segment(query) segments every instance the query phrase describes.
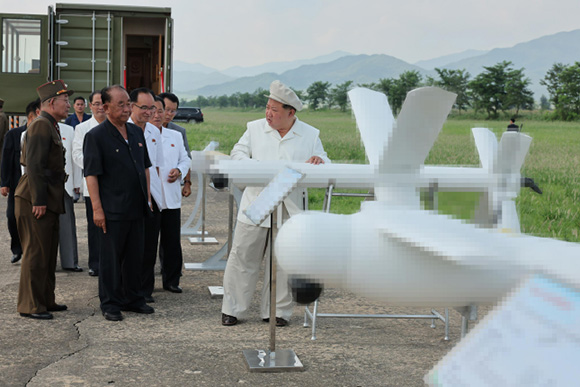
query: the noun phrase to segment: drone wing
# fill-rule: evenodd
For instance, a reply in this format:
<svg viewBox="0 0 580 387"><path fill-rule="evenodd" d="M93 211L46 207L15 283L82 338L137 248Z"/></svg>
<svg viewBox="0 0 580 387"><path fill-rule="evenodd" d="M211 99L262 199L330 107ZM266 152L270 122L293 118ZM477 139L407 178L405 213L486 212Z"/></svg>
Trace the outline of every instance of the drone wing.
<svg viewBox="0 0 580 387"><path fill-rule="evenodd" d="M388 211L388 215L380 222L379 231L393 241L396 241L414 249L419 249L430 255L448 260L458 264L477 265L490 265L508 252L510 248L503 236L474 226L457 219L422 210L404 210L395 208ZM501 262L502 266L507 263Z"/></svg>

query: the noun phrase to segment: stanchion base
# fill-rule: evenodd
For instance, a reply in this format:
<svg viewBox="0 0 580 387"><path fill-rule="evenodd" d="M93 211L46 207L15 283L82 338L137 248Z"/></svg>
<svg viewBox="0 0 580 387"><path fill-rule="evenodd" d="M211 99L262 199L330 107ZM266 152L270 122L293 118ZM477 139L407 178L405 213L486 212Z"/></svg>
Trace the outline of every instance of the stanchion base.
<svg viewBox="0 0 580 387"><path fill-rule="evenodd" d="M210 237L206 237L202 239L201 237L192 237L188 238L191 244L194 245L201 244L206 245L215 244L219 244L216 238Z"/></svg>
<svg viewBox="0 0 580 387"><path fill-rule="evenodd" d="M184 266L186 270L190 270L207 271L211 270L220 271L224 271L226 266L226 261L208 262L206 261L202 263L184 263Z"/></svg>
<svg viewBox="0 0 580 387"><path fill-rule="evenodd" d="M278 350L272 353L268 350L243 350L243 354L246 360L250 372L282 372L303 371L305 368L293 350L289 349L284 349L282 350Z"/></svg>
<svg viewBox="0 0 580 387"><path fill-rule="evenodd" d="M223 298L224 293L224 289L223 286L208 286L208 289L210 293L210 298L215 299L219 299Z"/></svg>
<svg viewBox="0 0 580 387"><path fill-rule="evenodd" d="M180 233L182 237L183 236L201 236L202 232L198 230L196 230L192 228L182 228ZM208 231L205 231L204 236L210 235Z"/></svg>

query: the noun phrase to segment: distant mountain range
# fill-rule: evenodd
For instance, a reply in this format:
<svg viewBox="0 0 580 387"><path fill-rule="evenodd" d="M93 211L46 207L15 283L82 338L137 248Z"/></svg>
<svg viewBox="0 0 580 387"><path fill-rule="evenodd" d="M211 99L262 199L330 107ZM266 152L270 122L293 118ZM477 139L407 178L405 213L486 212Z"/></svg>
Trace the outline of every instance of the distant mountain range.
<svg viewBox="0 0 580 387"><path fill-rule="evenodd" d="M235 66L222 71L222 73L232 77L250 77L269 72L278 74L295 69L303 65L308 65L326 63L344 56L353 55L350 53L342 51L337 51L330 54L316 57L311 59L291 61L281 62L274 62L252 67L245 67Z"/></svg>
<svg viewBox="0 0 580 387"><path fill-rule="evenodd" d="M354 55L341 51L310 59L287 62L275 62L253 67L233 67L220 72L200 64L192 64L176 61L174 65L174 89L181 98L191 98L199 95L208 96L230 95L236 92L252 92L259 88L267 89L273 80L278 79L296 89L304 90L315 81L329 82L335 85L350 80L357 84L376 82L382 78L396 77L404 71L415 70L425 76L435 76L434 68L465 69L470 73L472 78L484 70L482 66L491 66L504 60L511 61L514 68L524 68L524 74L532 80L531 88L537 101L542 94L547 95L547 91L538 83L555 62L570 64L580 60L580 29L546 36L508 48L498 48L488 51L469 50L459 53L426 60L411 64L391 56L382 54L370 55Z"/></svg>

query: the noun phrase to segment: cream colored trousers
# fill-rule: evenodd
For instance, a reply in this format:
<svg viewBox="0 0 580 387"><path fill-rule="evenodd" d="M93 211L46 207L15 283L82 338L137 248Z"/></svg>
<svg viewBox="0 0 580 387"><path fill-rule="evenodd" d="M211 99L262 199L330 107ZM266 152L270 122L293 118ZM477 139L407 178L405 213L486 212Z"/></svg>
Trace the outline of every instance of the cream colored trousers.
<svg viewBox="0 0 580 387"><path fill-rule="evenodd" d="M269 290L270 286L269 276L270 266L270 254L268 242L270 229L246 224L241 222L237 222L231 250L227 263L224 275L224 294L222 308L223 313L239 318L245 317L250 305L257 284L261 263L265 256L266 264L264 275L264 284L261 297L261 318L269 318L270 296ZM287 275L278 267L276 282L276 317L280 317L288 321L293 313L293 301L288 286Z"/></svg>

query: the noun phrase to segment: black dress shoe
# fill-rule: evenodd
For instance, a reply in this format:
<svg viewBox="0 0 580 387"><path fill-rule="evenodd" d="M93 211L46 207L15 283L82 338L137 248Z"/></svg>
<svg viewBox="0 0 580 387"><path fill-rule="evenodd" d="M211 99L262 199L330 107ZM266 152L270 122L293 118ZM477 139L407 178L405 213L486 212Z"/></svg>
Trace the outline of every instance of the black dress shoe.
<svg viewBox="0 0 580 387"><path fill-rule="evenodd" d="M40 313L30 313L32 314L24 313L20 313L20 316L29 318L34 319L40 319L44 320L53 319L53 315L51 313L47 312L44 312Z"/></svg>
<svg viewBox="0 0 580 387"><path fill-rule="evenodd" d="M232 326L237 324L238 320L236 317L222 313L222 325L227 326Z"/></svg>
<svg viewBox="0 0 580 387"><path fill-rule="evenodd" d="M62 304L56 304L51 307L47 307L47 311L51 312L64 311L68 309L66 305Z"/></svg>
<svg viewBox="0 0 580 387"><path fill-rule="evenodd" d="M155 301L153 297L151 296L144 296L146 303L154 303Z"/></svg>
<svg viewBox="0 0 580 387"><path fill-rule="evenodd" d="M278 317L276 317L276 326L279 327L283 327L287 325L288 325L288 321L282 318ZM261 320L264 322L269 323L269 318L265 318Z"/></svg>
<svg viewBox="0 0 580 387"><path fill-rule="evenodd" d="M183 292L182 288L176 285L171 285L169 286L165 286L163 287L164 289L173 293L181 293Z"/></svg>
<svg viewBox="0 0 580 387"><path fill-rule="evenodd" d="M14 254L11 259L11 263L13 263L13 264L17 262L21 259L22 255L23 254Z"/></svg>
<svg viewBox="0 0 580 387"><path fill-rule="evenodd" d="M90 277L91 276L95 276L95 277L99 275L98 273L99 272L92 269L89 269L88 273Z"/></svg>
<svg viewBox="0 0 580 387"><path fill-rule="evenodd" d="M122 312L103 312L103 315L106 320L113 321L122 321L123 319L123 315L120 313Z"/></svg>
<svg viewBox="0 0 580 387"><path fill-rule="evenodd" d="M127 306L122 309L125 311L130 311L135 313L146 314L150 314L154 313L154 308L148 305L144 304L138 307L127 307Z"/></svg>
<svg viewBox="0 0 580 387"><path fill-rule="evenodd" d="M75 267L69 268L62 268L67 271L78 272L82 272L83 270L82 268L77 265L73 266Z"/></svg>

